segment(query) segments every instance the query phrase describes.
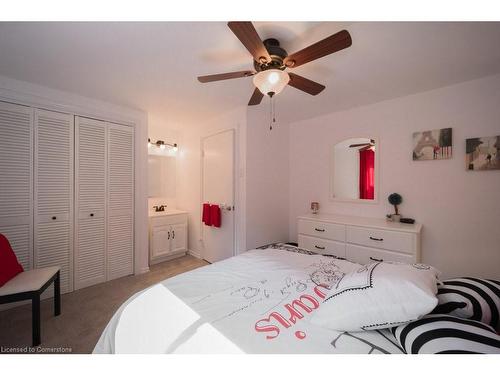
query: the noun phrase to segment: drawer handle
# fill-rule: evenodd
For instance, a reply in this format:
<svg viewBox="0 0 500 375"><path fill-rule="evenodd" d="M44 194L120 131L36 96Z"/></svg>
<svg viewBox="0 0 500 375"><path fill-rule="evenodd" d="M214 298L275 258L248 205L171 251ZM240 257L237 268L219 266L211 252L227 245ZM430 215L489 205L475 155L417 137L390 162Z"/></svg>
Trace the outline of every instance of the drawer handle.
<svg viewBox="0 0 500 375"><path fill-rule="evenodd" d="M315 228L315 231L320 232L325 232L325 229L323 229Z"/></svg>
<svg viewBox="0 0 500 375"><path fill-rule="evenodd" d="M56 220L57 219L55 215L54 217L53 215L52 220Z"/></svg>
<svg viewBox="0 0 500 375"><path fill-rule="evenodd" d="M383 262L383 259L378 259L370 256L370 260L372 260L378 262Z"/></svg>
<svg viewBox="0 0 500 375"><path fill-rule="evenodd" d="M383 238L377 238L371 236L369 237L371 240L378 241L383 241Z"/></svg>
<svg viewBox="0 0 500 375"><path fill-rule="evenodd" d="M323 250L326 248L324 247L315 245L316 250L317 249Z"/></svg>
<svg viewBox="0 0 500 375"><path fill-rule="evenodd" d="M90 216L93 217L94 215L94 213L90 213Z"/></svg>

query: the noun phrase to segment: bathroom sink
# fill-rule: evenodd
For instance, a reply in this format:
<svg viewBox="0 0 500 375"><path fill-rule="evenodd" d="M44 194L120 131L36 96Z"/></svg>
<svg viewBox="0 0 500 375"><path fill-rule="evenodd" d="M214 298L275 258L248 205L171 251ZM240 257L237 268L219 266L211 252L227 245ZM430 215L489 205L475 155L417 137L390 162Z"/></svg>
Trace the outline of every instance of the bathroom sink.
<svg viewBox="0 0 500 375"><path fill-rule="evenodd" d="M176 209L168 209L164 211L154 212L156 211L149 211L149 217L164 216L188 213L185 211L178 210Z"/></svg>

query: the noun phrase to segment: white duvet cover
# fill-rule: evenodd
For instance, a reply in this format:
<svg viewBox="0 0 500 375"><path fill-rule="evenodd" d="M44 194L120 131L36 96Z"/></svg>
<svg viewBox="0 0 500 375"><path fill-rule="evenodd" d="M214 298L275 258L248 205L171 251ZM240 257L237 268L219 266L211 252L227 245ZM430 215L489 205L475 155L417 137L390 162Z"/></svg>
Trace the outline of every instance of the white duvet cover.
<svg viewBox="0 0 500 375"><path fill-rule="evenodd" d="M349 333L330 330L310 323L311 317L321 306L326 290L322 284L329 283L358 267L355 263L325 256L289 251L293 247L277 246L278 248L259 249L176 276L138 293L125 302L109 322L95 348L93 353L334 353L403 353L388 330Z"/></svg>

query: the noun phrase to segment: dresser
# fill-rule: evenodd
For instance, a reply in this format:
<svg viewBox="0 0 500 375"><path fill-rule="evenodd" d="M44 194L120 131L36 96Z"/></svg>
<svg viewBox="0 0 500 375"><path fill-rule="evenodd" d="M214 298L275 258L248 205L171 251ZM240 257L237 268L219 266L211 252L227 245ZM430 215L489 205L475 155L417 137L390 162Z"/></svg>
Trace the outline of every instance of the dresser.
<svg viewBox="0 0 500 375"><path fill-rule="evenodd" d="M187 212L176 210L171 210L162 212L150 212L149 217L149 242L150 264L153 264L172 259L184 255L187 251L188 219Z"/></svg>
<svg viewBox="0 0 500 375"><path fill-rule="evenodd" d="M330 214L310 214L298 217L298 243L299 247L322 254L334 255L362 264L378 261L393 261L409 263L420 263L421 232L422 224L408 224L392 222L388 222L384 219L349 216Z"/></svg>

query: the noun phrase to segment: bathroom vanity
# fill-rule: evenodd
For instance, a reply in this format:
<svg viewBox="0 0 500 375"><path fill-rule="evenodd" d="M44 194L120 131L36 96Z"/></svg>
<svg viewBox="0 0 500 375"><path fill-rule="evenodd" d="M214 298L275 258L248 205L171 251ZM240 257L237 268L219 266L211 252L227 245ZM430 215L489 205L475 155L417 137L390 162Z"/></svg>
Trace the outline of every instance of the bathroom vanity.
<svg viewBox="0 0 500 375"><path fill-rule="evenodd" d="M188 223L187 212L173 209L175 210L159 211L161 212L150 211L149 216L149 246L150 264L154 264L185 255L187 251L187 245Z"/></svg>

